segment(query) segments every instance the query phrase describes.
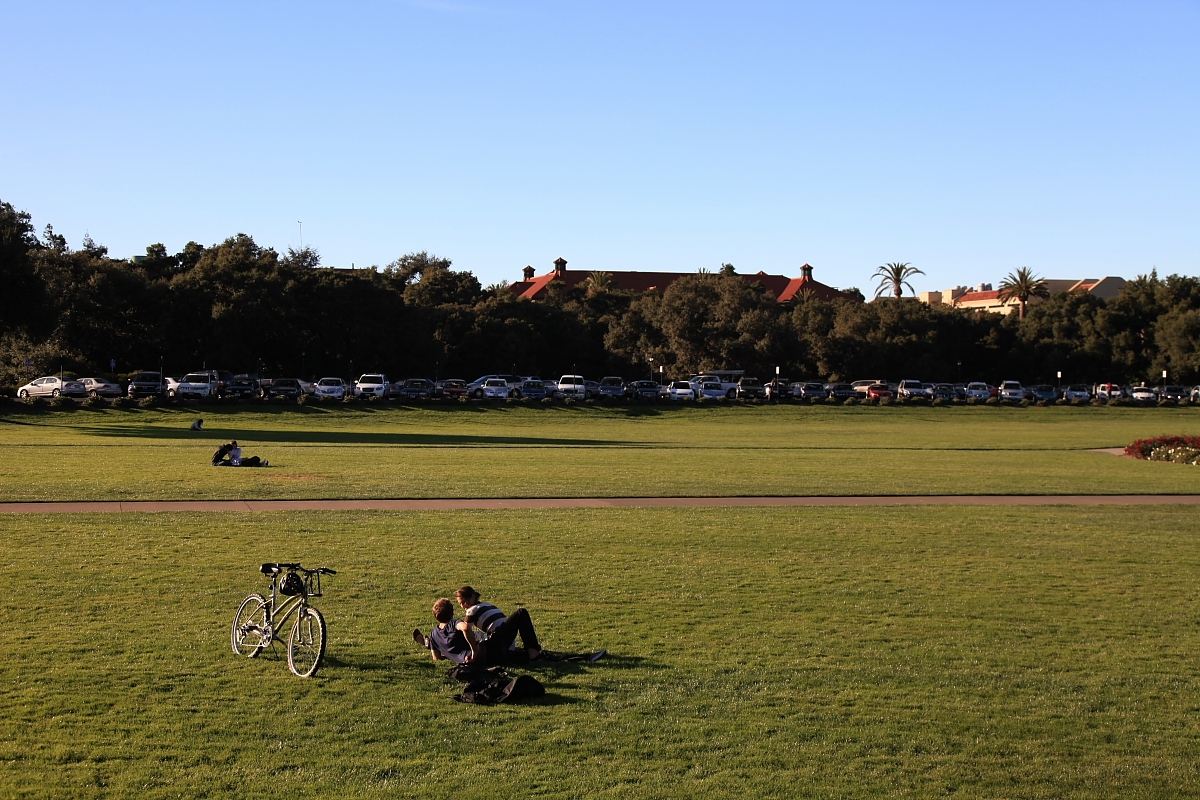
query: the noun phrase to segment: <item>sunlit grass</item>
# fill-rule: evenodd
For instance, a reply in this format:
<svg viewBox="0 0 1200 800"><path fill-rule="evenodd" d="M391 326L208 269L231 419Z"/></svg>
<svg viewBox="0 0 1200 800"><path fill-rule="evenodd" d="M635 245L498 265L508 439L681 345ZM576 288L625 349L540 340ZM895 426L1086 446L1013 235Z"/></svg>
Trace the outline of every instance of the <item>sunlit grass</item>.
<svg viewBox="0 0 1200 800"><path fill-rule="evenodd" d="M472 407L433 408L244 410L213 408L161 411L109 411L9 416L0 426L0 496L14 500L234 498L472 497L855 494L1192 493L1200 487L1199 472L1182 466L1138 462L1090 451L1164 433L1200 433L1200 409L1060 408L946 408L736 407L675 409ZM268 470L212 469L208 459L219 442L233 438L272 463ZM207 419L202 433L188 430L197 414Z"/></svg>
<svg viewBox="0 0 1200 800"><path fill-rule="evenodd" d="M22 516L4 518L4 656L0 664L0 796L275 797L933 797L1182 797L1200 793L1196 600L1200 553L1190 509L911 508L791 510L740 509L222 515ZM526 604L548 646L564 649L607 647L614 657L599 664L540 672L550 696L540 705L485 709L453 703L453 688L407 639L411 627L427 625L429 603L467 581L506 608ZM259 561L293 558L340 569L318 602L330 623L329 663L312 682L290 677L283 659L246 660L229 653L228 624L239 600L260 585Z"/></svg>

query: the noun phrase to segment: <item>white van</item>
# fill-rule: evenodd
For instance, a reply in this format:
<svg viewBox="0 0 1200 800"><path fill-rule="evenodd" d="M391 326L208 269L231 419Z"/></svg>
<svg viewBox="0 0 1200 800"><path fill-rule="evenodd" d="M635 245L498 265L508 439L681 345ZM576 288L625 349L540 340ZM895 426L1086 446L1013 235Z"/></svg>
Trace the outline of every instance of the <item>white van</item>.
<svg viewBox="0 0 1200 800"><path fill-rule="evenodd" d="M558 391L563 398L572 398L581 400L586 399L586 383L583 375L562 375L558 382Z"/></svg>

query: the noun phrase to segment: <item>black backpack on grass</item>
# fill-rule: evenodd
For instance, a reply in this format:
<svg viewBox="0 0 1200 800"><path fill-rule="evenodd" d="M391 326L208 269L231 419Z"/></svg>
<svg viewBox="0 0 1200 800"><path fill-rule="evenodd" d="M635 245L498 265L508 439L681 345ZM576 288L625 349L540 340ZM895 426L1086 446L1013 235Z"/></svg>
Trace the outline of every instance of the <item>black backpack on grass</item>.
<svg viewBox="0 0 1200 800"><path fill-rule="evenodd" d="M545 696L545 689L542 683L532 676L522 674L514 677L500 667L480 669L468 664L463 664L450 669L449 676L466 684L460 693L452 698L459 702L485 705L520 702L524 700Z"/></svg>

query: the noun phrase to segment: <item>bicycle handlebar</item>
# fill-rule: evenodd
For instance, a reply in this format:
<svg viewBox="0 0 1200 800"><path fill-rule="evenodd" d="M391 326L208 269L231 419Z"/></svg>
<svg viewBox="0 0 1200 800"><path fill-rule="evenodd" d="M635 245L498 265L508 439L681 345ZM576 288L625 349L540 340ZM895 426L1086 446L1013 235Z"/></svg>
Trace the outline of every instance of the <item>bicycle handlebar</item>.
<svg viewBox="0 0 1200 800"><path fill-rule="evenodd" d="M275 574L283 570L293 570L309 574L337 574L336 570L326 567L321 567L313 569L309 569L302 567L300 563L274 562L276 563L263 563L259 569L263 574L270 575Z"/></svg>

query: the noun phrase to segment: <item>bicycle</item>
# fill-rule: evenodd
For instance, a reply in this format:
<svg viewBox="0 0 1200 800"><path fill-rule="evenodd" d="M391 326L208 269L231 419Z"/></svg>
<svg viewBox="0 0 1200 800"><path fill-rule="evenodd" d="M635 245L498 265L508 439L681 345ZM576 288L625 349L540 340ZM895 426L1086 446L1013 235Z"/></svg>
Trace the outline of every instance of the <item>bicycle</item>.
<svg viewBox="0 0 1200 800"><path fill-rule="evenodd" d="M298 563L263 563L259 571L270 578L270 600L258 593L252 593L241 603L234 617L231 634L232 651L236 654L254 658L276 641L282 641L280 633L292 615L297 614L287 638L287 654L288 666L292 673L300 677L310 677L316 674L321 665L326 646L326 623L320 611L309 604L309 598L321 597L321 576L337 574L335 570L325 567L306 569Z"/></svg>

